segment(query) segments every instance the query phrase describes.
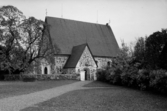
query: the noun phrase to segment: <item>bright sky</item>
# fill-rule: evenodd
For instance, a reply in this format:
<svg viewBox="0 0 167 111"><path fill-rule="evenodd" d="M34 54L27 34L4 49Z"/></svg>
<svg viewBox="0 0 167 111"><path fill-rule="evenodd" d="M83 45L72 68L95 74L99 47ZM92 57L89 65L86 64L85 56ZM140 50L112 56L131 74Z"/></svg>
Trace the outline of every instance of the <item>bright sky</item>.
<svg viewBox="0 0 167 111"><path fill-rule="evenodd" d="M113 31L119 45L121 44L121 40L124 40L124 42L130 44L128 43L133 42L139 37L143 37L148 36L154 32L159 31L163 28L167 28L167 0L0 0L0 4L1 6L8 5L12 5L16 7L20 10L28 17L33 16L38 19L44 20L46 15L46 8L47 10L47 15L49 16L58 17L62 17L68 19L76 20L95 23L104 24L109 23L110 20L110 25Z"/></svg>

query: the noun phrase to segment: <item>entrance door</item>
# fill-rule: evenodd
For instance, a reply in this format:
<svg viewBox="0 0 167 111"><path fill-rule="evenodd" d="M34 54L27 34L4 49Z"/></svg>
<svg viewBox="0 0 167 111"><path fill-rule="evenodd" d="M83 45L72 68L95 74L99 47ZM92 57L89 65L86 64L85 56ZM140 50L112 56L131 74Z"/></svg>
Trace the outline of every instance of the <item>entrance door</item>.
<svg viewBox="0 0 167 111"><path fill-rule="evenodd" d="M90 72L89 68L86 68L84 69L85 73L85 80L90 80Z"/></svg>
<svg viewBox="0 0 167 111"><path fill-rule="evenodd" d="M47 74L48 73L47 68L46 66L44 69L44 74Z"/></svg>

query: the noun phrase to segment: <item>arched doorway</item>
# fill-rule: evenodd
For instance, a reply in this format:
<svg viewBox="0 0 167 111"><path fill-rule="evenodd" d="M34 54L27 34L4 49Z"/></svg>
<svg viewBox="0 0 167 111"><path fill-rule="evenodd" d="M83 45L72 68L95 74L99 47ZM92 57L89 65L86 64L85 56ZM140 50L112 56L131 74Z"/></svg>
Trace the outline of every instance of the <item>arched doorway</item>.
<svg viewBox="0 0 167 111"><path fill-rule="evenodd" d="M90 69L88 68L86 68L84 69L85 73L85 80L90 80Z"/></svg>
<svg viewBox="0 0 167 111"><path fill-rule="evenodd" d="M48 70L46 66L44 69L44 74L48 74Z"/></svg>

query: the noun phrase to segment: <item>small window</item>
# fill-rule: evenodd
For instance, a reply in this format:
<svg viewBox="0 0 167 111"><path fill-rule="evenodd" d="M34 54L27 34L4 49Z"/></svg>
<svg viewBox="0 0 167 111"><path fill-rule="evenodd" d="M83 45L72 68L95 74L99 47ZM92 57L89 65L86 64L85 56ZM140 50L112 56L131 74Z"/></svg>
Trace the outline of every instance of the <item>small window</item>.
<svg viewBox="0 0 167 111"><path fill-rule="evenodd" d="M80 73L80 69L78 69L78 73Z"/></svg>
<svg viewBox="0 0 167 111"><path fill-rule="evenodd" d="M59 68L59 71L61 74L62 70L61 65Z"/></svg>
<svg viewBox="0 0 167 111"><path fill-rule="evenodd" d="M107 63L108 68L109 67L111 66L111 62L109 60Z"/></svg>
<svg viewBox="0 0 167 111"><path fill-rule="evenodd" d="M48 73L47 68L46 66L44 69L44 74L47 74Z"/></svg>

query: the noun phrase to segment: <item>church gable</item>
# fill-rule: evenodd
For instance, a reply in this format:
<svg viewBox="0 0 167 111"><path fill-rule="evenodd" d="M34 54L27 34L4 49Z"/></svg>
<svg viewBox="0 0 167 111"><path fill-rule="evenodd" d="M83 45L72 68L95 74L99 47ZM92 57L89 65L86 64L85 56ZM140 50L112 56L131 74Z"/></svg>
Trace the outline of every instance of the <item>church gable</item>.
<svg viewBox="0 0 167 111"><path fill-rule="evenodd" d="M72 53L66 63L64 67L65 69L68 68L75 68L81 56L84 51L84 50L87 45L85 44L81 44L83 45L74 46L72 50Z"/></svg>
<svg viewBox="0 0 167 111"><path fill-rule="evenodd" d="M89 46L86 46L78 62L76 66L78 68L82 68L89 67L96 68L97 66L91 53L88 47Z"/></svg>
<svg viewBox="0 0 167 111"><path fill-rule="evenodd" d="M68 68L74 68L78 67L76 68L83 67L95 67L95 68L97 67L91 52L88 46L88 44L81 44L83 45L74 46L72 50L72 54L71 55L67 61L64 67L65 69Z"/></svg>

